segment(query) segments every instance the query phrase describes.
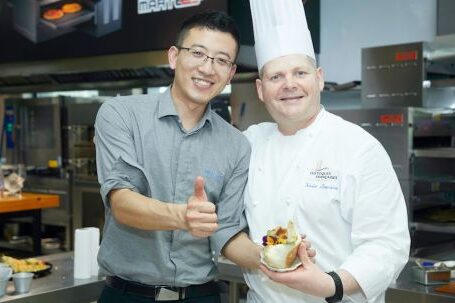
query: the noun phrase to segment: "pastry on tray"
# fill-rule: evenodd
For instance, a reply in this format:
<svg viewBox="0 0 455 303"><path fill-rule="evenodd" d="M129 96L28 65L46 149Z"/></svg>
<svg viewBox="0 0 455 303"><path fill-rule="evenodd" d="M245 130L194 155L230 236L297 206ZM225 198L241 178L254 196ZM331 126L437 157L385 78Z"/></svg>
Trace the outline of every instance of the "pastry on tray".
<svg viewBox="0 0 455 303"><path fill-rule="evenodd" d="M68 3L63 5L62 7L62 11L65 13L76 13L82 10L82 6L78 3L74 2L76 3Z"/></svg>
<svg viewBox="0 0 455 303"><path fill-rule="evenodd" d="M47 20L57 20L63 17L64 16L64 12L62 10L58 9L47 9L43 14L43 18Z"/></svg>

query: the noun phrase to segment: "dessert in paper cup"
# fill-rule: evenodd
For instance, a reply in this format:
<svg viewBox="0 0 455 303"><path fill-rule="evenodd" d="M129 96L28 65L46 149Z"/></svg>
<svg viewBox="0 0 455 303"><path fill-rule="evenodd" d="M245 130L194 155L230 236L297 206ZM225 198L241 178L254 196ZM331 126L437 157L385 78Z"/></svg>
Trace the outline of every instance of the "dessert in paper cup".
<svg viewBox="0 0 455 303"><path fill-rule="evenodd" d="M286 229L280 226L267 231L267 235L263 236L263 244L264 248L261 254L261 262L270 270L281 272L294 270L302 264L297 256L299 246L302 240L293 222L289 221Z"/></svg>

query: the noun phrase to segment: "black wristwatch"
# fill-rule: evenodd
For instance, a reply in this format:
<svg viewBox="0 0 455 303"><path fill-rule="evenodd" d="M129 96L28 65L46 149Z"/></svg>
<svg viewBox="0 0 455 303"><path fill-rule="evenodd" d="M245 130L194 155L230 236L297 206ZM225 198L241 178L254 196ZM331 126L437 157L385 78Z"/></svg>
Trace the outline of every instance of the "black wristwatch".
<svg viewBox="0 0 455 303"><path fill-rule="evenodd" d="M341 301L343 297L343 285L341 279L337 273L333 271L331 272L327 272L327 274L331 276L334 281L335 285L335 293L333 296L325 298L326 302L331 303L341 302Z"/></svg>

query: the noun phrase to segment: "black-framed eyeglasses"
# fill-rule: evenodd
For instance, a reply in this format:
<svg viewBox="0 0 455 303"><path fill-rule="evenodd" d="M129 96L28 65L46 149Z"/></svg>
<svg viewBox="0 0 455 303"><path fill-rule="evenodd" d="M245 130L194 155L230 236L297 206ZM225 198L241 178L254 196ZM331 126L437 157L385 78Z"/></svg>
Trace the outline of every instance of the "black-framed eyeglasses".
<svg viewBox="0 0 455 303"><path fill-rule="evenodd" d="M218 57L212 57L208 55L204 52L200 50L193 48L179 46L175 46L180 50L185 50L190 54L190 58L197 64L201 65L207 61L209 59L211 59L214 64L214 66L218 67L221 69L228 69L234 65L234 62L231 61L224 58Z"/></svg>

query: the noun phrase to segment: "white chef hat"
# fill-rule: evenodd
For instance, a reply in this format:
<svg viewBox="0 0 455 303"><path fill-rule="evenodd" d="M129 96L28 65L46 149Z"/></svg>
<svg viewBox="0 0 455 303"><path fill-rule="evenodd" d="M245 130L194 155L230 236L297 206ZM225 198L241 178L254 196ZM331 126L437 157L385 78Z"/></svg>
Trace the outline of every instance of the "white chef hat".
<svg viewBox="0 0 455 303"><path fill-rule="evenodd" d="M308 29L305 13L302 0L250 0L250 4L254 31L256 59L259 71L269 61L278 57L293 54L303 54L315 59L314 51L310 33Z"/></svg>

